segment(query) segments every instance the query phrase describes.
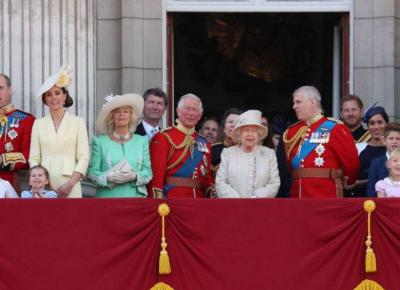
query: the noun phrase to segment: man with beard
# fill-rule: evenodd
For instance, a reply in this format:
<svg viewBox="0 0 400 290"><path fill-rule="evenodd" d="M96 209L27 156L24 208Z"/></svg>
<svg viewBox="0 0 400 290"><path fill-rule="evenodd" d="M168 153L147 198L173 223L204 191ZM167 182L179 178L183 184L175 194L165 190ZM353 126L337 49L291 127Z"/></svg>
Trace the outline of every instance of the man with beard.
<svg viewBox="0 0 400 290"><path fill-rule="evenodd" d="M342 98L340 104L341 111L340 116L345 125L349 128L356 143L368 142L371 136L368 131L364 128L362 124L363 108L363 102L358 96L354 95L349 95Z"/></svg>

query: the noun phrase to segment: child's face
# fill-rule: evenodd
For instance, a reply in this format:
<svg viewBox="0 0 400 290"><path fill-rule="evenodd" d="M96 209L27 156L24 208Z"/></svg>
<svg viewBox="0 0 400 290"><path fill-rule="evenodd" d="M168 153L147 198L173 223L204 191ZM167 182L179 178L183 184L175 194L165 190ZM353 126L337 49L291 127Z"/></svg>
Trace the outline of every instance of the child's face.
<svg viewBox="0 0 400 290"><path fill-rule="evenodd" d="M29 185L32 187L40 188L44 188L49 182L44 171L42 169L38 168L32 170L29 179Z"/></svg>
<svg viewBox="0 0 400 290"><path fill-rule="evenodd" d="M389 132L388 136L385 138L384 143L386 147L388 152L392 152L395 149L400 147L400 132L396 132L392 131L394 132Z"/></svg>
<svg viewBox="0 0 400 290"><path fill-rule="evenodd" d="M388 163L388 167L390 171L390 174L393 175L400 176L400 156L397 154L396 154L389 159Z"/></svg>

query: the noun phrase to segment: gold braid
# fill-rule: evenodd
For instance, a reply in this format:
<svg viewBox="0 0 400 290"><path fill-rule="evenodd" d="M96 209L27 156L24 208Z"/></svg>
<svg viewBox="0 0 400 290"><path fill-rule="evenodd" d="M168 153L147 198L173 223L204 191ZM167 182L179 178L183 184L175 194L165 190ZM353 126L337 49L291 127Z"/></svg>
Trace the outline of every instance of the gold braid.
<svg viewBox="0 0 400 290"><path fill-rule="evenodd" d="M304 136L307 130L307 126L302 126L298 131L291 139L288 139L287 136L289 130L286 130L283 135L283 140L284 142L287 159L289 160L290 153L291 153L294 147Z"/></svg>
<svg viewBox="0 0 400 290"><path fill-rule="evenodd" d="M166 160L170 160L174 151L177 149L181 149L184 148L183 152L182 153L176 161L168 166L167 166L166 170L169 170L176 167L182 160L186 155L189 150L191 157L192 158L193 158L193 154L195 142L195 140L192 136L193 131L195 130L190 130L186 135L184 140L178 145L175 144L169 135L162 131L161 133L164 135L172 147L169 153L168 159Z"/></svg>

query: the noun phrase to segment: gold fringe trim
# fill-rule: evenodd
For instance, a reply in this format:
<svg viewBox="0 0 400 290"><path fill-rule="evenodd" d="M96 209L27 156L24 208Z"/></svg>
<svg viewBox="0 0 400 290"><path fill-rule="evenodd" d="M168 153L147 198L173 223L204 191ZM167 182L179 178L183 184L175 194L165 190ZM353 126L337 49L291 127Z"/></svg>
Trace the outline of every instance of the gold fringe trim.
<svg viewBox="0 0 400 290"><path fill-rule="evenodd" d="M160 282L156 284L149 290L174 290L173 288L166 284L161 282Z"/></svg>
<svg viewBox="0 0 400 290"><path fill-rule="evenodd" d="M384 288L374 281L366 279L360 283L354 290L384 290Z"/></svg>
<svg viewBox="0 0 400 290"><path fill-rule="evenodd" d="M168 254L166 250L167 246L165 235L165 217L170 213L170 209L168 205L165 203L159 205L158 209L158 213L160 214L162 222L162 230L161 247L162 249L160 253L159 262L159 274L170 274L171 272L171 268Z"/></svg>
<svg viewBox="0 0 400 290"><path fill-rule="evenodd" d="M189 151L192 159L193 158L194 146L196 142L192 135L194 131L193 130L189 130L183 141L178 145L175 144L172 139L169 135L163 132L161 132L166 138L168 142L171 146L171 149L167 158L167 160L170 160L175 150L183 149L183 151L176 161L169 165L166 169L167 171L176 167L183 159Z"/></svg>
<svg viewBox="0 0 400 290"><path fill-rule="evenodd" d="M286 156L289 160L289 157L296 144L303 142L301 141L303 140L308 128L307 126L302 126L292 138L288 139L288 135L287 137L289 131L288 129L284 132L283 136L283 140L285 149Z"/></svg>
<svg viewBox="0 0 400 290"><path fill-rule="evenodd" d="M366 248L365 265L365 272L367 273L376 272L377 270L376 257L371 246L372 245L371 226L371 215L374 210L375 210L376 206L374 201L370 200L366 200L364 203L364 209L368 214L368 232L367 239L365 242L367 249Z"/></svg>

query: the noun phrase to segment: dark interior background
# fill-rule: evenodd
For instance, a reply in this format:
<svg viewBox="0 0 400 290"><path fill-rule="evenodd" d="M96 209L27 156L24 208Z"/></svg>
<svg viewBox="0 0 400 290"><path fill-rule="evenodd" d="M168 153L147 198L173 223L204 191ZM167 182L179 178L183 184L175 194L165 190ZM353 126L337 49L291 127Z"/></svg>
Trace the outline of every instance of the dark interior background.
<svg viewBox="0 0 400 290"><path fill-rule="evenodd" d="M279 114L290 120L295 119L292 109L292 94L295 89L303 85L315 85L320 91L323 98L323 106L327 114L331 114L332 102L332 75L333 29L341 19L341 13L173 13L174 42L174 94L175 107L180 96L190 91L202 98L205 108L205 115L220 117L227 108L236 107L244 110L251 109L258 109L270 116Z"/></svg>

